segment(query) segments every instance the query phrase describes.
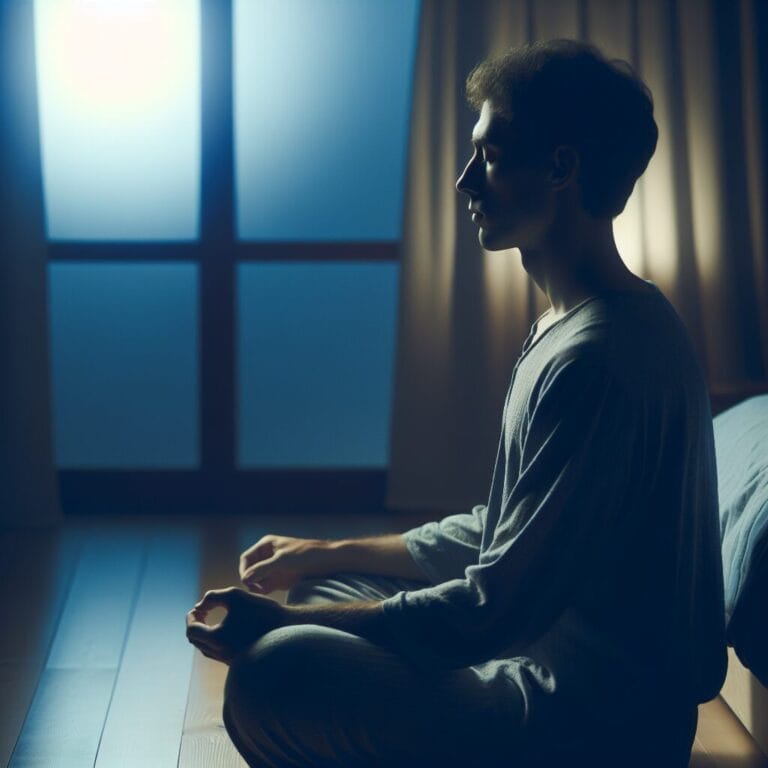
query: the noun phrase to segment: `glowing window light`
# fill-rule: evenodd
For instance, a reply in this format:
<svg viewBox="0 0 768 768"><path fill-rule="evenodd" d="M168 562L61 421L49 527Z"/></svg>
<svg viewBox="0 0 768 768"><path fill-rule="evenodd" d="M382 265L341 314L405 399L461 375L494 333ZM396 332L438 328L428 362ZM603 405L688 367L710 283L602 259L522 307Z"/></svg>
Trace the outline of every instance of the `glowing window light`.
<svg viewBox="0 0 768 768"><path fill-rule="evenodd" d="M200 0L35 0L35 34L42 155L48 237L54 240L185 240L198 238L199 222L200 166Z"/></svg>
<svg viewBox="0 0 768 768"><path fill-rule="evenodd" d="M399 269L396 262L240 263L238 270L238 423L240 468L331 467L387 467L388 460Z"/></svg>
<svg viewBox="0 0 768 768"><path fill-rule="evenodd" d="M196 468L199 463L199 365L198 308L199 274L197 264L175 263L58 262L48 265L49 280L52 393L55 456L59 468Z"/></svg>
<svg viewBox="0 0 768 768"><path fill-rule="evenodd" d="M237 232L241 240L396 240L400 235L411 89L420 3L415 0L233 0L233 68Z"/></svg>

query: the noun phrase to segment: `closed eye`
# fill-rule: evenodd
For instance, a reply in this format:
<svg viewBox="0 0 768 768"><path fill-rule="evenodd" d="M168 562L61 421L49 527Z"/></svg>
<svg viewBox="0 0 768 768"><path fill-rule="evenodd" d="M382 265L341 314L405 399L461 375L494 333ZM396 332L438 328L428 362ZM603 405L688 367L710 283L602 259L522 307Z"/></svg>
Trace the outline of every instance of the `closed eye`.
<svg viewBox="0 0 768 768"><path fill-rule="evenodd" d="M496 155L492 152L484 151L483 154L483 160L488 164L494 163L497 159Z"/></svg>
<svg viewBox="0 0 768 768"><path fill-rule="evenodd" d="M498 147L483 141L472 140L475 156L479 153L481 153L483 162L488 163L492 163L497 159L498 153Z"/></svg>

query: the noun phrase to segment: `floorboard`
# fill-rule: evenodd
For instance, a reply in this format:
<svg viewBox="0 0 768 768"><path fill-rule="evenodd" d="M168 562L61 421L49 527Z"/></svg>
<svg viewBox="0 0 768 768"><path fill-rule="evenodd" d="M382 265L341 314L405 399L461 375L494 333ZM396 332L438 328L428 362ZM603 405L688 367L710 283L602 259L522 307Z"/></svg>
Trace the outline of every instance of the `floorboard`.
<svg viewBox="0 0 768 768"><path fill-rule="evenodd" d="M221 711L227 667L204 657L185 640L185 614L207 589L240 584L237 569L240 553L267 533L331 539L407 530L424 520L371 516L266 515L256 518L125 519L104 518L69 522L63 532L0 533L0 591L8 630L0 636L0 765L7 765L13 754L12 768L93 768L117 768L245 768L222 726ZM768 768L768 762L728 706L719 698L702 706L690 768ZM286 592L274 592L269 596L284 602Z"/></svg>
<svg viewBox="0 0 768 768"><path fill-rule="evenodd" d="M720 696L699 706L699 722L696 737L701 749L711 760L717 768L768 768L768 761L749 734Z"/></svg>
<svg viewBox="0 0 768 768"><path fill-rule="evenodd" d="M234 747L224 728L222 717L223 690L228 667L207 657L195 649L192 670L192 677L190 685L178 764L179 768L245 768L246 764ZM202 535L202 547L200 576L196 601L208 590L221 588L238 584L237 566L239 554L237 543L237 526L226 521L205 525ZM210 623L214 623L217 614L212 613Z"/></svg>
<svg viewBox="0 0 768 768"><path fill-rule="evenodd" d="M199 536L196 530L152 531L148 544L146 566L96 761L96 768L138 768L142 766L170 767L177 765L192 666L192 647L185 638L185 614L195 602L199 563Z"/></svg>
<svg viewBox="0 0 768 768"><path fill-rule="evenodd" d="M768 688L761 684L757 678L743 664L733 648L728 647L728 673L721 692L723 700L742 722L754 740L764 753L768 754Z"/></svg>
<svg viewBox="0 0 768 768"><path fill-rule="evenodd" d="M698 737L694 741L691 757L689 764L689 768L719 768L711 756L710 756L702 745Z"/></svg>
<svg viewBox="0 0 768 768"><path fill-rule="evenodd" d="M83 768L93 766L105 717L115 680L115 669L52 669L48 668L43 671L34 699L11 761L10 768Z"/></svg>
<svg viewBox="0 0 768 768"><path fill-rule="evenodd" d="M73 530L45 529L31 532L1 533L6 554L0 588L0 603L3 607L3 630L0 635L0 765L8 766L44 668L79 555L80 534Z"/></svg>
<svg viewBox="0 0 768 768"><path fill-rule="evenodd" d="M84 533L80 555L47 661L9 768L78 768L94 764L120 661L143 563L144 537L120 532Z"/></svg>

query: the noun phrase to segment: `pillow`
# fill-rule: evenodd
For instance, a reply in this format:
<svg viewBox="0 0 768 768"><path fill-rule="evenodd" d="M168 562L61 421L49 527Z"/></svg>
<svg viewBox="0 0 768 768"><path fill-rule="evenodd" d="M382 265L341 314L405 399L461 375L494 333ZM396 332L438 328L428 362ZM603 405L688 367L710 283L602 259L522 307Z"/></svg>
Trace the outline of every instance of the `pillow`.
<svg viewBox="0 0 768 768"><path fill-rule="evenodd" d="M714 418L713 422L718 479L718 487L728 644L732 645L741 662L753 672L763 685L768 686L768 623L766 615L768 604L768 395L760 395L746 400Z"/></svg>

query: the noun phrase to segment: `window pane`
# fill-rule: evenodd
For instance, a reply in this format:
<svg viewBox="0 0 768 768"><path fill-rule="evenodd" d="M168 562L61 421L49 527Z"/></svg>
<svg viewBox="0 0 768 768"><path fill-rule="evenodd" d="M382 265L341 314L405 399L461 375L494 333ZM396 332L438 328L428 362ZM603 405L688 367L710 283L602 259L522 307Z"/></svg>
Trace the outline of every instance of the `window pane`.
<svg viewBox="0 0 768 768"><path fill-rule="evenodd" d="M388 463L389 430L399 265L392 263L328 263L318 264L257 263L240 265L238 272L239 332L239 466L244 467L386 467Z"/></svg>
<svg viewBox="0 0 768 768"><path fill-rule="evenodd" d="M234 0L234 71L237 231L242 240L383 240L400 238L404 165L407 144L411 85L419 7L417 0Z"/></svg>
<svg viewBox="0 0 768 768"><path fill-rule="evenodd" d="M200 0L55 0L35 0L36 50L42 157L48 238L55 240L187 240L198 238L200 182Z"/></svg>
<svg viewBox="0 0 768 768"><path fill-rule="evenodd" d="M198 466L198 267L190 264L107 264L55 263L49 265L49 286L55 450L59 467L142 468L192 468Z"/></svg>

